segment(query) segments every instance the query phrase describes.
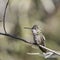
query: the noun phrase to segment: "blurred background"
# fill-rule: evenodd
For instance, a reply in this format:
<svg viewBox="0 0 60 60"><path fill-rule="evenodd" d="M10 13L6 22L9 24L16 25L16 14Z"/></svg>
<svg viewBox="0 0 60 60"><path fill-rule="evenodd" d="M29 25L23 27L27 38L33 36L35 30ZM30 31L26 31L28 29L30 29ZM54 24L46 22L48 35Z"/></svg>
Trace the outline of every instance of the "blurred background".
<svg viewBox="0 0 60 60"><path fill-rule="evenodd" d="M17 37L20 37L27 40L28 41L32 42L33 40L33 38L31 30L27 30L23 28L26 27L31 27L35 24L37 24L40 28L42 32L46 38L46 46L51 49L58 51L60 51L60 0L9 0L9 4L7 9L6 16L5 21L6 19L6 23L5 26L6 24L6 29L7 33L11 34ZM0 35L0 60L60 60L60 59L59 57L55 58L45 59L41 56L35 55L37 56L27 55L28 52L36 52L34 53L38 52L41 53L41 51L37 48L38 49L34 49L31 47L32 46L28 44L18 40L8 37ZM3 23L3 16L6 4L8 0L0 0L0 32L3 32L4 34Z"/></svg>

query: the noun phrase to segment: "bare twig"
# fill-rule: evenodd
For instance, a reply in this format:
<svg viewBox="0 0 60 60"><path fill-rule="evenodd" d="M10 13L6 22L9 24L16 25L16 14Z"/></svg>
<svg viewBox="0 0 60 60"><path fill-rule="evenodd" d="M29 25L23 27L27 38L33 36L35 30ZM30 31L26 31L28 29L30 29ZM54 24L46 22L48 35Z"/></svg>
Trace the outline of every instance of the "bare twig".
<svg viewBox="0 0 60 60"><path fill-rule="evenodd" d="M45 47L41 45L38 45L41 47L49 51L54 53L55 54L56 54L60 56L60 53L53 50Z"/></svg>
<svg viewBox="0 0 60 60"><path fill-rule="evenodd" d="M1 33L0 34L1 35L8 36L9 37L20 40L26 42L24 43L34 44L35 46L35 43L33 43L26 41L26 40L19 37L14 36L9 34Z"/></svg>
<svg viewBox="0 0 60 60"><path fill-rule="evenodd" d="M3 21L3 28L5 32L6 34L7 32L5 28L5 20L6 12L9 2L9 0L8 0L6 4L5 11L4 9Z"/></svg>

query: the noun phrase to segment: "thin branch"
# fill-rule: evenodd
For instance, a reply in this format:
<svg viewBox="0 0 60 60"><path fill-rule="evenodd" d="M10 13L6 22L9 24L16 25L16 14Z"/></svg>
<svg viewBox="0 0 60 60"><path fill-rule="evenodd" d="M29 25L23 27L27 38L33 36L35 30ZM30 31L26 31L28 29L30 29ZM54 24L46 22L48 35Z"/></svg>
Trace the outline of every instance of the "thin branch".
<svg viewBox="0 0 60 60"><path fill-rule="evenodd" d="M20 40L26 42L24 43L34 44L36 43L32 43L27 41L26 40L19 37L14 36L9 34L1 33L0 34L1 35L8 36L9 37Z"/></svg>
<svg viewBox="0 0 60 60"><path fill-rule="evenodd" d="M55 54L59 55L60 57L60 53L55 51L55 50L50 49L45 47L41 45L38 45L41 47L49 51L54 53Z"/></svg>
<svg viewBox="0 0 60 60"><path fill-rule="evenodd" d="M3 28L5 32L6 34L7 32L5 26L5 20L6 12L9 2L9 0L8 0L6 4L5 11L4 9L3 21Z"/></svg>

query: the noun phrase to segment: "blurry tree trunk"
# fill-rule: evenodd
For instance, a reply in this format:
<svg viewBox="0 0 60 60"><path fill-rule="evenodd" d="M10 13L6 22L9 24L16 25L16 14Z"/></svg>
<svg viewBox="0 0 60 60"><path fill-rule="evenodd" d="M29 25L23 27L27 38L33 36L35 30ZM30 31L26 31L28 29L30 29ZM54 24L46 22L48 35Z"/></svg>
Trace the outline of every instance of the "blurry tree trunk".
<svg viewBox="0 0 60 60"><path fill-rule="evenodd" d="M30 23L28 15L28 13L31 3L32 0L20 0L18 7L19 17L19 25L21 30L21 34L23 37L24 38L30 40L31 38L30 34L31 36L30 31L31 30L24 29L24 27L30 27Z"/></svg>

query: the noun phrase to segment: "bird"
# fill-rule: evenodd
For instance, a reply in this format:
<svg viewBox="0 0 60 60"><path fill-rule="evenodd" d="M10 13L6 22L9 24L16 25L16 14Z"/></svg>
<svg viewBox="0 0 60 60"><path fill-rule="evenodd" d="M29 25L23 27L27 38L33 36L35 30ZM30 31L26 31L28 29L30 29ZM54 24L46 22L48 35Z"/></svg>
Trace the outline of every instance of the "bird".
<svg viewBox="0 0 60 60"><path fill-rule="evenodd" d="M26 27L24 28L27 29L31 29L33 38L35 44L38 45L39 49L43 52L46 53L47 51L47 50L39 46L40 45L45 46L45 40L46 40L44 36L38 26L39 25L33 25L32 28Z"/></svg>
<svg viewBox="0 0 60 60"><path fill-rule="evenodd" d="M46 46L45 42L46 40L44 36L38 26L39 25L33 25L32 30L33 37L34 41L39 47L40 50L45 53L47 52L47 50L39 46L39 45Z"/></svg>

